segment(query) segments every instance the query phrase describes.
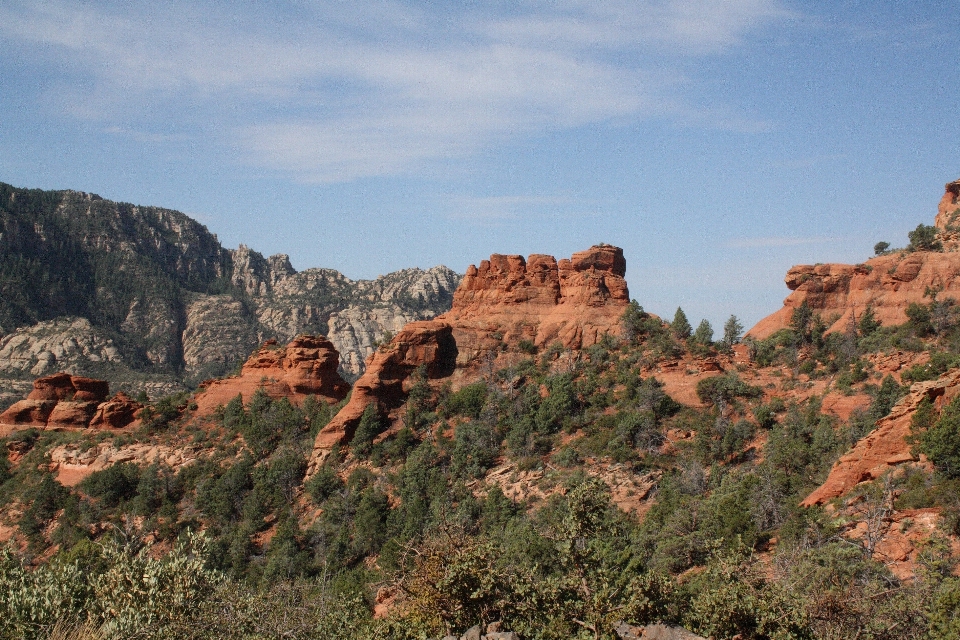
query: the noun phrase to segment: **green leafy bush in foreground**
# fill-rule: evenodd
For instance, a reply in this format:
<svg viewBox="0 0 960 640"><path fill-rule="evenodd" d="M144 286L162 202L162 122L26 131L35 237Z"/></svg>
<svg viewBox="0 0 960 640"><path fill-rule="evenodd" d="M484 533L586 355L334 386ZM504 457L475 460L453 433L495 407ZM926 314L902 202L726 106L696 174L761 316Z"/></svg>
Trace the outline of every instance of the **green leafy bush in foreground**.
<svg viewBox="0 0 960 640"><path fill-rule="evenodd" d="M98 628L104 638L130 638L147 629L187 615L194 606L212 592L222 579L220 574L205 567L209 541L204 535L190 533L159 559L152 556L153 549L147 546L138 549L112 540L101 543L82 542L71 552L35 568L29 568L8 548L0 551L0 638L42 638L59 623L89 623Z"/></svg>

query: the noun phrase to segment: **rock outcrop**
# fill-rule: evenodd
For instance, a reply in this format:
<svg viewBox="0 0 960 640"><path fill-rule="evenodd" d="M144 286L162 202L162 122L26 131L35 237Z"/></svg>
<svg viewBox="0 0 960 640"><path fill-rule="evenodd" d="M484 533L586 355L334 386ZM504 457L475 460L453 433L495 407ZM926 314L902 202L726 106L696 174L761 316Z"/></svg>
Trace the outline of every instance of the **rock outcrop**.
<svg viewBox="0 0 960 640"><path fill-rule="evenodd" d="M567 349L581 349L595 344L607 333L617 334L620 330L619 320L629 301L622 250L608 245L599 245L559 261L547 255L532 255L526 260L520 255L495 255L468 270L454 296L451 310L430 321L412 322L368 360L366 373L356 382L351 400L318 435L313 462L320 461L335 444L349 441L366 407L374 403L383 417L403 402L410 385L410 374L420 366L425 365L428 379L452 378L455 384L466 383L484 365L503 364L517 357L519 344L525 340L530 348L542 348L558 342Z"/></svg>
<svg viewBox="0 0 960 640"><path fill-rule="evenodd" d="M825 320L831 323L829 331L842 331L858 320L868 307L872 309L877 320L884 325L900 324L907 320L906 309L912 303L929 303L928 291L938 290L940 298L960 299L960 238L956 224L960 218L958 199L960 181L948 183L936 219L939 239L944 246L945 252L925 251L900 251L875 257L862 264L854 265L836 264L800 265L792 267L785 278L786 285L793 292L784 301L784 307L759 322L747 334L761 340L790 325L793 311L805 303Z"/></svg>
<svg viewBox="0 0 960 640"><path fill-rule="evenodd" d="M606 333L619 331L619 319L630 299L625 279L625 260L621 249L607 245L600 245L558 261L551 256L534 254L525 261L522 256L493 255L478 266L470 266L454 296L452 309L438 318L452 324L460 355L458 361L461 366L502 349L503 344L514 344L527 339L539 348L558 342L569 349L579 349L596 343Z"/></svg>
<svg viewBox="0 0 960 640"><path fill-rule="evenodd" d="M941 234L955 234L960 228L957 224L960 223L960 179L946 184L944 195L939 204L935 224ZM948 241L956 241L956 235L943 238Z"/></svg>
<svg viewBox="0 0 960 640"><path fill-rule="evenodd" d="M197 407L193 416L200 418L214 414L218 406L225 405L240 394L246 403L258 389L262 389L272 398L286 398L298 406L311 394L333 405L343 399L349 391L349 386L338 374L339 355L329 340L322 336L303 335L296 338L286 346L280 346L275 340L269 340L253 355L244 364L239 375L219 380L204 382L194 400Z"/></svg>
<svg viewBox="0 0 960 640"><path fill-rule="evenodd" d="M826 481L802 501L803 506L824 504L837 497L845 495L858 484L879 478L899 465L911 462L924 463L923 456L914 456L906 439L910 434L911 419L918 406L926 398L933 400L939 409L960 394L960 370L954 370L936 380L917 383L912 386L910 392L895 405L888 416L878 421L876 429L860 441L834 464Z"/></svg>
<svg viewBox="0 0 960 640"><path fill-rule="evenodd" d="M0 338L0 373L9 375L38 377L60 370L66 370L80 363L122 363L121 353L110 337L104 332L95 328L86 318L64 317L39 323L18 329Z"/></svg>
<svg viewBox="0 0 960 640"><path fill-rule="evenodd" d="M142 406L121 393L108 401L109 387L107 381L69 375L63 372L37 379L26 399L15 403L0 415L0 424L18 426L28 426L53 429L60 428L124 428L135 422Z"/></svg>
<svg viewBox="0 0 960 640"><path fill-rule="evenodd" d="M410 389L412 373L423 364L427 377L434 379L446 377L452 374L456 365L458 352L451 325L441 321L419 321L408 324L390 343L373 355L368 363L367 371L354 385L350 401L341 410L319 433L314 447L327 452L339 443L350 441L367 406L374 404L380 414L384 415L402 405Z"/></svg>
<svg viewBox="0 0 960 640"><path fill-rule="evenodd" d="M115 428L123 428L135 422L138 418L143 405L135 401L122 392L118 392L114 397L99 405L89 424L90 428L98 429Z"/></svg>

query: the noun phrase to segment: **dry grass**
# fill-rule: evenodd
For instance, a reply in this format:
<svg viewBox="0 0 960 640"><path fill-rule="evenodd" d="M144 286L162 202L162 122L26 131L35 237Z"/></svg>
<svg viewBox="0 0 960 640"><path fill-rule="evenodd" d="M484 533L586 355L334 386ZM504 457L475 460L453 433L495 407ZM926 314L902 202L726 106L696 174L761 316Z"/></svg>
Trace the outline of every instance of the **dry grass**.
<svg viewBox="0 0 960 640"><path fill-rule="evenodd" d="M100 628L91 621L79 622L60 619L50 630L46 640L102 640L103 638Z"/></svg>

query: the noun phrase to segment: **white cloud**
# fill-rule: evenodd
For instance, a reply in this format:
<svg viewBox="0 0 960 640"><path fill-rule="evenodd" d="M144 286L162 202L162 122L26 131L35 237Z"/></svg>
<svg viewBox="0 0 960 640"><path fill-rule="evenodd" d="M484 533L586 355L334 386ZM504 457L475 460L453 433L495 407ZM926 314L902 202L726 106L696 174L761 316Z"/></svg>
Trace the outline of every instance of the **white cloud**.
<svg viewBox="0 0 960 640"><path fill-rule="evenodd" d="M506 11L501 6L428 11L396 2L328 2L279 6L267 15L235 15L233 6L154 4L151 8L111 7L56 1L13 4L0 8L0 35L11 45L51 57L61 76L55 90L60 103L76 117L99 119L118 132L144 126L158 136L156 119L174 131L178 122L199 122L216 130L223 144L236 147L248 163L285 172L303 181L331 182L414 171L435 160L461 157L513 137L674 110L679 118L694 121L716 119L719 125L748 130L758 125L734 114L714 114L677 105L670 88L683 77L675 68L677 58L715 53L738 43L748 32L770 21L789 17L776 0L623 0L557 2L529 0Z"/></svg>

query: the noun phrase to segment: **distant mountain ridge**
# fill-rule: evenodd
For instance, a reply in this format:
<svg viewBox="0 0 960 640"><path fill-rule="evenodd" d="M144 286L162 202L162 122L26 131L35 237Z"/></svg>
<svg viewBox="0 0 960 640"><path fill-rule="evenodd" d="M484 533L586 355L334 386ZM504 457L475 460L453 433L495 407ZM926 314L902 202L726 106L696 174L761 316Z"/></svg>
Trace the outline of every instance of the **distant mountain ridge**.
<svg viewBox="0 0 960 640"><path fill-rule="evenodd" d="M350 379L359 376L375 344L410 321L430 318L449 309L461 276L446 267L404 269L373 280L351 280L335 270L317 268L296 272L285 254L266 257L242 244L237 250L226 249L205 226L175 210L113 202L85 192L23 189L0 183L0 376L16 379L30 378L60 370L103 377L132 390L167 391L233 370L265 339L291 340L300 333L326 334L341 353L341 372Z"/></svg>

